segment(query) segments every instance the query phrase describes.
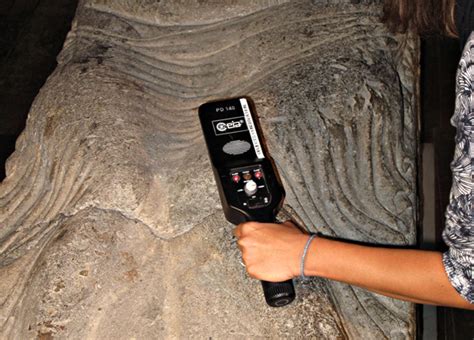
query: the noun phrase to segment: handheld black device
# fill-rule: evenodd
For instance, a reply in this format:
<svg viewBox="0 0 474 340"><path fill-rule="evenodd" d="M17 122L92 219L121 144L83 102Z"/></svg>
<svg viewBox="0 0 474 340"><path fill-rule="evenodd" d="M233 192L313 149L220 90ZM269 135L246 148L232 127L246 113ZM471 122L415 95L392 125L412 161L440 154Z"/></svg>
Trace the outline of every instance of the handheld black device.
<svg viewBox="0 0 474 340"><path fill-rule="evenodd" d="M262 134L256 122L253 106L250 100L246 98L235 98L226 100L206 103L199 107L199 115L221 201L226 219L233 224L238 224L246 221L269 222L275 222L277 214L283 203L285 193L273 162L263 145ZM285 306L293 301L295 297L295 293L292 279L284 282L272 282L262 281L265 298L268 305L275 307Z"/></svg>

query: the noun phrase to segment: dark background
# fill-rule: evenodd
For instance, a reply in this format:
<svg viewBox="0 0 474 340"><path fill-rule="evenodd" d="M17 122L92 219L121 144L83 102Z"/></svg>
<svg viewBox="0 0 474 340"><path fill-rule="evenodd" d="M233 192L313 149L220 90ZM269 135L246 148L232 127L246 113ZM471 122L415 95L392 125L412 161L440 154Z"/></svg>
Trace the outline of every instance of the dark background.
<svg viewBox="0 0 474 340"><path fill-rule="evenodd" d="M0 0L0 181L5 177L4 161L14 150L15 140L24 128L29 109L39 90L56 66L56 56L61 49L66 35L69 30L77 4L77 0Z"/></svg>
<svg viewBox="0 0 474 340"><path fill-rule="evenodd" d="M56 57L61 48L72 21L78 0L0 0L0 182L5 176L4 162L14 150L17 137L24 128L29 109L39 90L56 66ZM436 236L435 242L438 250L445 249L440 236L444 225L444 212L448 201L451 184L451 172L449 166L453 156L455 129L448 123L454 108L454 86L455 74L460 54L460 49L458 40L437 37L428 37L422 40L421 71L421 124L420 143L432 144L434 151L434 158L431 169L423 169L433 172L435 180L434 197L428 197L420 190L420 196L427 200L434 200ZM457 309L438 307L436 312L438 316L424 322L434 324L438 339L474 339L474 313ZM423 327L421 314L419 317L418 338L423 339ZM419 239L423 238L422 231Z"/></svg>

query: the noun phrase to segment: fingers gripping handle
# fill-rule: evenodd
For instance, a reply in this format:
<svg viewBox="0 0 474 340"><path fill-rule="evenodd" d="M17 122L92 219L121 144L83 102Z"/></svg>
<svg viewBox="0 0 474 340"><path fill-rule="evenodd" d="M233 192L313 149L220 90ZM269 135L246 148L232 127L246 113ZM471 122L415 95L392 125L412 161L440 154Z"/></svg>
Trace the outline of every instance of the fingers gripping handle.
<svg viewBox="0 0 474 340"><path fill-rule="evenodd" d="M295 294L293 282L292 280L288 280L283 282L275 282L261 281L266 302L269 306L274 307L282 307L287 305L291 303L295 298Z"/></svg>
<svg viewBox="0 0 474 340"><path fill-rule="evenodd" d="M292 279L282 282L275 282L261 281L265 299L268 305L272 307L281 307L285 306L289 304L294 300L296 295L294 288L293 280ZM269 215L264 217L259 218L257 222L277 223L274 213Z"/></svg>

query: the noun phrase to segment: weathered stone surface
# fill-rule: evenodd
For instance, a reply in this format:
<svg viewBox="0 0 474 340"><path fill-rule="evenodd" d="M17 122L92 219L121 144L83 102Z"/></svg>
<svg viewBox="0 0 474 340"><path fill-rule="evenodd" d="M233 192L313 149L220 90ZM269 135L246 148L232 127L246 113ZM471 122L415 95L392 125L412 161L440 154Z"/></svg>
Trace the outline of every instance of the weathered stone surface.
<svg viewBox="0 0 474 340"><path fill-rule="evenodd" d="M156 238L147 226L138 221L130 220L116 211L88 208L71 217L57 221L55 231L35 261L35 265L29 274L29 281L18 298L9 331L23 338L32 337L38 332L70 339L169 338L209 337L218 338L315 336L336 338L341 337L337 316L326 297L317 293L323 286L316 283L299 291L302 301L285 309L271 309L262 301L260 284L248 278L239 262L236 248L231 241L231 230L219 213L214 215L181 237L166 241ZM301 319L301 312L308 316Z"/></svg>
<svg viewBox="0 0 474 340"><path fill-rule="evenodd" d="M205 101L248 94L255 102L269 148L278 165L288 193L286 210L310 229L347 239L390 244L413 244L415 240L416 200L415 194L416 120L416 42L396 39L378 22L380 6L369 1L302 1L287 3L283 1L204 2L82 1L55 71L36 99L16 151L7 164L7 177L0 185L0 273L1 328L3 337L23 339L48 334L60 338L328 338L400 339L414 337L413 306L344 285L315 279L308 287L297 286L298 299L289 308L271 309L264 304L259 283L246 277L231 239L231 226L223 219L195 109Z"/></svg>

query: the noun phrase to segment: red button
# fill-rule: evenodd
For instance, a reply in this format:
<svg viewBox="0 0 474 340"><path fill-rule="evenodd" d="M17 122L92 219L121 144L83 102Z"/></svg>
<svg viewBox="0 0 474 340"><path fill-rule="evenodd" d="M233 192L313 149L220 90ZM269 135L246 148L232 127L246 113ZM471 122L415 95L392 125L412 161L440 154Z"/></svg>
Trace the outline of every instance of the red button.
<svg viewBox="0 0 474 340"><path fill-rule="evenodd" d="M232 180L236 183L238 183L240 180L240 176L237 174L236 174L232 176Z"/></svg>
<svg viewBox="0 0 474 340"><path fill-rule="evenodd" d="M262 178L263 176L263 174L259 171L258 171L254 173L255 178L258 179Z"/></svg>

